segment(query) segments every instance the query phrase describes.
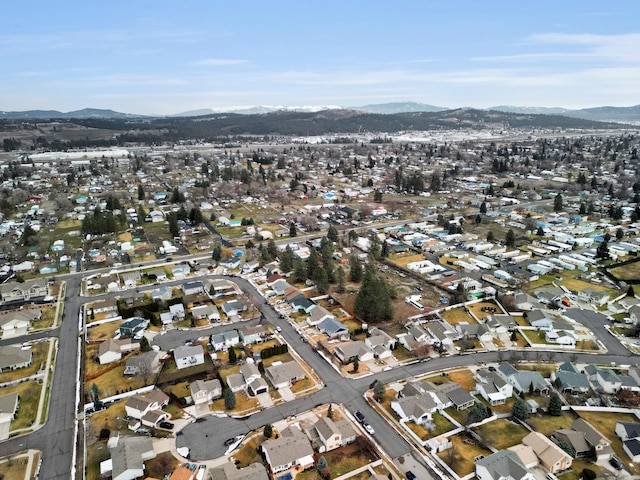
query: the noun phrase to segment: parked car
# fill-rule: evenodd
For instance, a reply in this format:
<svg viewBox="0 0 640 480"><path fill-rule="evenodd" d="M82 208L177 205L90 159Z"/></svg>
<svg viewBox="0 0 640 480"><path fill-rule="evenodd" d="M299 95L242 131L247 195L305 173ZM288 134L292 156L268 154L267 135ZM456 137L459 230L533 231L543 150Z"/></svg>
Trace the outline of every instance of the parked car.
<svg viewBox="0 0 640 480"><path fill-rule="evenodd" d="M371 435L373 435L375 434L375 430L367 423L363 423L363 426L366 431Z"/></svg>
<svg viewBox="0 0 640 480"><path fill-rule="evenodd" d="M615 457L612 457L609 461L609 463L611 466L617 470L621 470L623 469L623 465L621 461Z"/></svg>
<svg viewBox="0 0 640 480"><path fill-rule="evenodd" d="M167 421L163 421L159 423L159 427L161 428L170 430L173 429L174 425L173 423Z"/></svg>
<svg viewBox="0 0 640 480"><path fill-rule="evenodd" d="M362 424L365 422L365 418L363 414L359 411L354 412L354 416L358 422Z"/></svg>
<svg viewBox="0 0 640 480"><path fill-rule="evenodd" d="M407 471L405 475L406 475L407 480L417 480L417 476L413 473L411 471Z"/></svg>

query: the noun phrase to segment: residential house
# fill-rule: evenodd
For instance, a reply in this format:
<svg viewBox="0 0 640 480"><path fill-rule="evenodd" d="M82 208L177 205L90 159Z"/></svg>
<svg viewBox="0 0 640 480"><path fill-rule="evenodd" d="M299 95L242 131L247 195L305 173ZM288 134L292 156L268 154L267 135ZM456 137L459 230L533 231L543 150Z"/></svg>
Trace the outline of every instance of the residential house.
<svg viewBox="0 0 640 480"><path fill-rule="evenodd" d="M585 373L588 377L594 391L610 394L617 393L622 387L622 381L619 377L613 370L600 368L594 365L590 364L585 367Z"/></svg>
<svg viewBox="0 0 640 480"><path fill-rule="evenodd" d="M137 420L141 420L144 425L154 426L159 422L169 417L169 414L161 411L169 402L169 397L157 388L155 388L145 395L135 395L128 398L125 404L125 411L127 416Z"/></svg>
<svg viewBox="0 0 640 480"><path fill-rule="evenodd" d="M294 300L299 296L304 297L304 295L301 290L295 287L291 286L284 293L284 300L290 303Z"/></svg>
<svg viewBox="0 0 640 480"><path fill-rule="evenodd" d="M490 331L495 334L506 334L512 331L518 327L517 323L513 316L505 314L493 314L495 315L490 315L485 318L485 324Z"/></svg>
<svg viewBox="0 0 640 480"><path fill-rule="evenodd" d="M37 308L28 308L24 309L10 311L6 313L0 314L0 327L2 330L2 337L6 339L12 337L25 335L32 323L41 319L42 315L42 310Z"/></svg>
<svg viewBox="0 0 640 480"><path fill-rule="evenodd" d="M125 365L125 369L123 375L128 376L141 375L142 373L147 371L151 374L156 374L162 369L162 360L165 356L167 352L151 350L139 354L128 359Z"/></svg>
<svg viewBox="0 0 640 480"><path fill-rule="evenodd" d="M440 408L448 408L450 405L459 411L467 409L474 405L475 399L469 392L456 382L446 382L439 385L432 382L422 382L420 384L424 391L431 394Z"/></svg>
<svg viewBox="0 0 640 480"><path fill-rule="evenodd" d="M206 319L212 322L219 322L221 318L217 308L215 304L205 304L207 305L196 306L191 308L191 312L194 319L198 320L202 319Z"/></svg>
<svg viewBox="0 0 640 480"><path fill-rule="evenodd" d="M610 297L607 292L598 290L592 287L587 287L582 290L577 292L578 299L589 302L594 305L598 307L602 307L608 302Z"/></svg>
<svg viewBox="0 0 640 480"><path fill-rule="evenodd" d="M305 373L299 364L295 361L291 361L283 363L276 362L265 369L265 375L275 389L288 388L296 382L305 378Z"/></svg>
<svg viewBox="0 0 640 480"><path fill-rule="evenodd" d="M27 367L31 365L32 361L32 349L22 349L21 346L15 345L8 345L6 346L0 346L0 372L3 372Z"/></svg>
<svg viewBox="0 0 640 480"><path fill-rule="evenodd" d="M522 462L515 452L508 450L501 450L483 458L478 459L475 463L475 473L478 480L535 480L536 478Z"/></svg>
<svg viewBox="0 0 640 480"><path fill-rule="evenodd" d="M169 325L173 323L174 318L171 313L172 312L166 311L168 312L164 312L160 313L160 322L164 325Z"/></svg>
<svg viewBox="0 0 640 480"><path fill-rule="evenodd" d="M105 313L108 317L116 315L118 310L117 302L117 298L113 297L93 301L89 310L95 314L100 314Z"/></svg>
<svg viewBox="0 0 640 480"><path fill-rule="evenodd" d="M132 337L141 336L143 332L149 325L149 320L139 317L132 317L126 321L119 327L118 332L121 337Z"/></svg>
<svg viewBox="0 0 640 480"><path fill-rule="evenodd" d="M181 285L181 288L185 296L186 295L194 295L206 293L204 287L203 283L200 281L189 281L191 282L186 282Z"/></svg>
<svg viewBox="0 0 640 480"><path fill-rule="evenodd" d="M571 429L559 429L554 432L552 436L558 443L562 442L570 446L574 453L573 458L581 458L586 457L589 452L591 447L586 440L583 432Z"/></svg>
<svg viewBox="0 0 640 480"><path fill-rule="evenodd" d="M565 346L574 348L576 344L576 336L573 331L561 330L555 330L551 331L545 331L545 340L549 343L553 343Z"/></svg>
<svg viewBox="0 0 640 480"><path fill-rule="evenodd" d="M174 321L180 321L185 319L185 312L183 304L179 303L178 304L174 304L169 306L169 311Z"/></svg>
<svg viewBox="0 0 640 480"><path fill-rule="evenodd" d="M156 281L164 281L168 280L166 272L164 268L155 268L153 269L148 270L144 273L149 277L155 277Z"/></svg>
<svg viewBox="0 0 640 480"><path fill-rule="evenodd" d="M270 478L264 466L260 463L256 462L251 464L246 467L238 469L233 462L227 462L221 466L210 469L211 480L269 480Z"/></svg>
<svg viewBox="0 0 640 480"><path fill-rule="evenodd" d="M185 466L178 466L170 475L166 480L194 480L196 476L196 472L190 469Z"/></svg>
<svg viewBox="0 0 640 480"><path fill-rule="evenodd" d="M48 283L47 279L35 279L22 282L12 282L0 284L0 304L5 304L13 302L20 302L31 301L44 298L49 294Z"/></svg>
<svg viewBox="0 0 640 480"><path fill-rule="evenodd" d="M14 392L0 396L0 440L5 440L9 438L11 428L10 427L11 422L16 418L20 403L18 393Z"/></svg>
<svg viewBox="0 0 640 480"><path fill-rule="evenodd" d="M222 386L219 379L214 379L209 381L199 380L190 383L190 388L191 396L193 403L197 405L202 404L206 404L222 396Z"/></svg>
<svg viewBox="0 0 640 480"><path fill-rule="evenodd" d="M622 441L624 451L632 462L636 462L640 461L640 423L636 422L617 422L615 428L615 433Z"/></svg>
<svg viewBox="0 0 640 480"><path fill-rule="evenodd" d="M352 362L356 357L361 362L366 362L374 359L373 351L369 348L365 342L361 341L351 341L353 342L348 342L335 347L334 354L343 365Z"/></svg>
<svg viewBox="0 0 640 480"><path fill-rule="evenodd" d="M271 288L277 296L279 295L283 295L286 290L291 286L287 281L283 279L279 279L271 285Z"/></svg>
<svg viewBox="0 0 640 480"><path fill-rule="evenodd" d="M635 304L637 305L632 306L629 311L629 317L634 325L637 325L640 321L640 305Z"/></svg>
<svg viewBox="0 0 640 480"><path fill-rule="evenodd" d="M245 345L255 344L263 342L266 336L266 332L265 328L261 325L248 325L250 326L245 326L238 329L239 334L241 342Z"/></svg>
<svg viewBox="0 0 640 480"><path fill-rule="evenodd" d="M100 471L101 475L110 475L111 480L132 480L144 477L145 466L144 462L155 457L155 455L151 437L125 437L121 439L116 438L114 445L111 441L108 443L111 458L100 463Z"/></svg>
<svg viewBox="0 0 640 480"><path fill-rule="evenodd" d="M599 460L607 460L612 456L611 442L589 423L580 417L571 424L571 429L577 431L582 432L586 441L590 447L593 447Z"/></svg>
<svg viewBox="0 0 640 480"><path fill-rule="evenodd" d="M236 329L227 331L210 336L210 342L212 346L215 351L225 351L229 348L236 346L240 343L240 338L239 333Z"/></svg>
<svg viewBox="0 0 640 480"><path fill-rule="evenodd" d="M141 276L139 271L134 271L130 272L127 272L120 275L121 280L125 288L132 288L136 286L141 280Z"/></svg>
<svg viewBox="0 0 640 480"><path fill-rule="evenodd" d="M291 425L283 430L280 437L275 439L270 439L262 443L261 448L267 463L272 473L275 474L296 467L301 470L305 470L314 466L314 452L307 436L296 426Z"/></svg>
<svg viewBox="0 0 640 480"><path fill-rule="evenodd" d="M243 300L237 299L224 303L221 307L223 313L228 317L234 316L239 314L239 313L247 310L247 305Z"/></svg>
<svg viewBox="0 0 640 480"><path fill-rule="evenodd" d="M308 314L317 306L317 304L303 296L297 296L290 302L289 302L291 306L294 310Z"/></svg>
<svg viewBox="0 0 640 480"><path fill-rule="evenodd" d="M432 415L437 411L438 406L431 394L427 393L421 393L414 395L401 397L391 402L391 408L398 416L401 422L411 421L420 425L432 423Z"/></svg>
<svg viewBox="0 0 640 480"><path fill-rule="evenodd" d="M526 393L532 391L538 394L547 394L549 391L549 387L548 383L540 373L536 371L522 370L518 370L505 361L497 369L498 373L508 382L513 386L515 392L519 394Z"/></svg>
<svg viewBox="0 0 640 480"><path fill-rule="evenodd" d="M433 343L451 346L453 342L460 339L461 335L451 326L447 323L442 321L434 321L427 324L426 329L433 339Z"/></svg>
<svg viewBox="0 0 640 480"><path fill-rule="evenodd" d="M357 436L356 432L349 421L345 419L335 422L331 419L327 417L320 417L317 422L307 429L306 433L319 453L324 453L354 442Z"/></svg>
<svg viewBox="0 0 640 480"><path fill-rule="evenodd" d="M319 325L321 322L329 318L335 319L334 315L333 315L327 310L321 306L316 306L311 312L306 322L310 325L315 326Z"/></svg>
<svg viewBox="0 0 640 480"><path fill-rule="evenodd" d="M153 289L151 292L151 296L153 301L159 300L170 301L173 296L172 288L168 286L164 285Z"/></svg>
<svg viewBox="0 0 640 480"><path fill-rule="evenodd" d="M377 327L373 327L368 332L369 336L366 336L365 343L373 352L375 357L379 359L383 359L392 357L392 351L396 346L397 342L396 339Z"/></svg>
<svg viewBox="0 0 640 480"><path fill-rule="evenodd" d="M490 342L493 340L493 336L488 327L483 324L460 323L455 326L457 331L463 338L476 339L482 342Z"/></svg>
<svg viewBox="0 0 640 480"><path fill-rule="evenodd" d="M349 335L348 328L341 322L334 317L328 317L317 324L317 328L321 334L326 334L330 338L345 338Z"/></svg>
<svg viewBox="0 0 640 480"><path fill-rule="evenodd" d="M125 338L121 339L109 339L100 343L98 350L98 358L101 365L112 363L121 359L122 355L138 349L141 345L137 342L132 342L130 338Z"/></svg>
<svg viewBox="0 0 640 480"><path fill-rule="evenodd" d="M219 262L219 266L229 270L239 269L241 262L240 258L236 257L231 257L231 258L224 260L223 260Z"/></svg>
<svg viewBox="0 0 640 480"><path fill-rule="evenodd" d="M511 398L513 394L513 386L496 372L483 369L476 371L476 381L475 390L491 405L498 405L506 403L507 399Z"/></svg>
<svg viewBox="0 0 640 480"><path fill-rule="evenodd" d="M177 369L182 369L199 365L204 364L204 350L202 345L197 344L190 346L185 345L175 348L173 353Z"/></svg>
<svg viewBox="0 0 640 480"><path fill-rule="evenodd" d="M563 450L544 435L538 432L531 432L522 439L522 444L532 449L540 462L552 475L568 469L572 466L572 457Z"/></svg>
<svg viewBox="0 0 640 480"><path fill-rule="evenodd" d="M580 372L575 365L570 362L565 362L560 364L556 372L552 372L550 378L551 380L557 388L564 392L569 392L573 394L586 393L589 391L589 381L586 375Z"/></svg>

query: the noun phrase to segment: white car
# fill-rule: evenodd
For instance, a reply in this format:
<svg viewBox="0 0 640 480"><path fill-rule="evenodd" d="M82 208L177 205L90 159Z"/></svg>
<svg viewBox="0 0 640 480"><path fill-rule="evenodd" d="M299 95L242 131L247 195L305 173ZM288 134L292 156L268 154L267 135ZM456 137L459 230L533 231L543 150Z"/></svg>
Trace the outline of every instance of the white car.
<svg viewBox="0 0 640 480"><path fill-rule="evenodd" d="M277 333L278 332L282 332L282 328L280 326L276 326Z"/></svg>
<svg viewBox="0 0 640 480"><path fill-rule="evenodd" d="M373 435L375 434L375 430L367 423L363 423L363 426L366 431L371 435Z"/></svg>

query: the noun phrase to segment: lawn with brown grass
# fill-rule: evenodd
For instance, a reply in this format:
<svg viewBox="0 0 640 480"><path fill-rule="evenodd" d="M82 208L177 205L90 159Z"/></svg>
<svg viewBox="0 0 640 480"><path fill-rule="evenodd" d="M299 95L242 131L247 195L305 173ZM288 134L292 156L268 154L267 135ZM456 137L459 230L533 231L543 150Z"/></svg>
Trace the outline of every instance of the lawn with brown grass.
<svg viewBox="0 0 640 480"><path fill-rule="evenodd" d="M455 309L448 310L441 313L442 317L451 325L456 325L461 323L476 324L478 323L465 309L461 308L453 308Z"/></svg>
<svg viewBox="0 0 640 480"><path fill-rule="evenodd" d="M451 449L438 453L438 456L456 473L458 477L463 477L472 473L475 471L475 464L474 459L480 456L489 456L492 452L482 447L475 441L463 442L467 437L463 434L458 434L449 438L453 445Z"/></svg>
<svg viewBox="0 0 640 480"><path fill-rule="evenodd" d="M236 414L256 410L260 404L256 397L249 397L243 393L236 393L235 395L236 403L234 409L226 410L224 402L224 398L216 399L210 406L210 410L216 412L223 412L232 414Z"/></svg>
<svg viewBox="0 0 640 480"><path fill-rule="evenodd" d="M422 425L417 424L413 422L407 422L406 425L409 428L423 441L443 434L454 428L453 424L445 417L437 412L432 415L432 420L435 426L435 429L429 430Z"/></svg>
<svg viewBox="0 0 640 480"><path fill-rule="evenodd" d="M42 314L40 319L31 323L31 330L39 330L49 328L53 326L55 320L56 306L48 306L41 308Z"/></svg>
<svg viewBox="0 0 640 480"><path fill-rule="evenodd" d="M506 419L496 419L473 429L488 443L498 450L502 450L520 443L523 438L529 433L527 429L520 425L512 422Z"/></svg>
<svg viewBox="0 0 640 480"><path fill-rule="evenodd" d="M85 383L85 391L91 391L91 384L96 383L100 392L100 397L103 398L109 397L115 395L119 392L123 392L129 390L134 390L144 386L143 380L138 376L124 376L125 365L121 365Z"/></svg>
<svg viewBox="0 0 640 480"><path fill-rule="evenodd" d="M100 430L104 428L114 431L125 428L127 423L125 419L126 415L125 406L126 401L120 401L112 404L106 409L94 413L87 421L87 442L90 444L98 441Z"/></svg>
<svg viewBox="0 0 640 480"><path fill-rule="evenodd" d="M126 320L115 320L117 321L107 322L99 325L93 326L87 329L87 338L89 341L106 340L114 337L118 329Z"/></svg>
<svg viewBox="0 0 640 480"><path fill-rule="evenodd" d="M310 379L309 378L305 378L303 379L298 381L293 384L290 388L291 392L294 393L299 393L308 389L314 386L314 382Z"/></svg>
<svg viewBox="0 0 640 480"><path fill-rule="evenodd" d="M559 429L568 429L577 417L568 411L563 411L561 416L553 416L545 414L539 414L531 415L526 419L526 423L535 431L539 432L547 436L549 436L555 431Z"/></svg>
<svg viewBox="0 0 640 480"><path fill-rule="evenodd" d="M276 355L272 357L270 357L262 361L264 367L266 368L272 365L276 362L280 362L285 363L293 360L292 354L288 353L283 353L285 354Z"/></svg>
<svg viewBox="0 0 640 480"><path fill-rule="evenodd" d="M327 461L330 478L337 478L359 468L365 466L378 458L369 458L361 450L357 442L322 454ZM296 479L301 480L321 480L322 478L317 470L311 469L302 473L296 475Z"/></svg>
<svg viewBox="0 0 640 480"><path fill-rule="evenodd" d="M257 449L266 439L262 433L255 433L248 439L243 440L241 446L233 454L235 461L238 462L238 468L244 468L255 462L262 463L260 454Z"/></svg>
<svg viewBox="0 0 640 480"><path fill-rule="evenodd" d="M389 260L393 263L403 268L406 268L408 263L424 261L424 257L422 254L408 255L399 255L395 254L390 256Z"/></svg>
<svg viewBox="0 0 640 480"><path fill-rule="evenodd" d="M29 381L0 389L0 394L4 395L12 393L18 393L20 400L20 404L16 419L11 422L10 430L16 430L29 427L36 420L38 404L42 390L42 386L35 381Z"/></svg>
<svg viewBox="0 0 640 480"><path fill-rule="evenodd" d="M479 319L481 320L485 318L490 315L497 314L503 314L502 310L493 302L480 302L468 306L467 308ZM494 312L486 311L482 311L484 307L490 308L494 308L497 310Z"/></svg>

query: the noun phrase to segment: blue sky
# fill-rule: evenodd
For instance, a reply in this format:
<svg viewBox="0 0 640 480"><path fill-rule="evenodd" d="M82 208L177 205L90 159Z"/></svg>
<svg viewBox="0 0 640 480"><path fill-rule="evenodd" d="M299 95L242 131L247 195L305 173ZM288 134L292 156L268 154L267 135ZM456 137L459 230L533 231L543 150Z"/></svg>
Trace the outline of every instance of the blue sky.
<svg viewBox="0 0 640 480"><path fill-rule="evenodd" d="M266 105L327 105L350 106L403 101L413 101L448 107L470 106L484 108L497 105L584 107L607 105L626 106L640 104L640 2L633 0L615 2L559 0L550 1L410 0L394 2L373 0L277 1L119 1L29 1L4 3L0 35L0 110L53 109L68 111L86 107L107 108L130 113L169 114L195 109Z"/></svg>

